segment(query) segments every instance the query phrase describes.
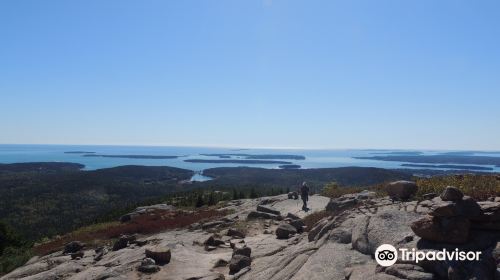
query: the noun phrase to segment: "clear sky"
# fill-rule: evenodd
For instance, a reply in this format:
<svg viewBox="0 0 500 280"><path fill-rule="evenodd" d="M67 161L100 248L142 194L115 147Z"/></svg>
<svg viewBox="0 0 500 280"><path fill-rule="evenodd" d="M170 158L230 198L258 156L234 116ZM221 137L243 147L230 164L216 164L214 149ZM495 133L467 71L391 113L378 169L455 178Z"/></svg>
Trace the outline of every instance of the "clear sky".
<svg viewBox="0 0 500 280"><path fill-rule="evenodd" d="M183 145L260 147L349 148L500 149L500 1L420 0L313 1L273 0L238 1L206 0L136 1L116 0L74 1L0 0L0 143Z"/></svg>

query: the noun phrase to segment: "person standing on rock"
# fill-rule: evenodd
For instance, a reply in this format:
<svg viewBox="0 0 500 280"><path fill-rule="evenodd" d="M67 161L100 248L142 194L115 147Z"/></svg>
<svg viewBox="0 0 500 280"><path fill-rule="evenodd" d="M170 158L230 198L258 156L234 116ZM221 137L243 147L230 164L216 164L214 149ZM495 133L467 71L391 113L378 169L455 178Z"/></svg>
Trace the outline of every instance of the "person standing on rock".
<svg viewBox="0 0 500 280"><path fill-rule="evenodd" d="M309 210L307 206L307 204L309 193L309 187L308 187L306 182L303 182L300 190L301 196L303 203L302 210L306 211L307 212Z"/></svg>

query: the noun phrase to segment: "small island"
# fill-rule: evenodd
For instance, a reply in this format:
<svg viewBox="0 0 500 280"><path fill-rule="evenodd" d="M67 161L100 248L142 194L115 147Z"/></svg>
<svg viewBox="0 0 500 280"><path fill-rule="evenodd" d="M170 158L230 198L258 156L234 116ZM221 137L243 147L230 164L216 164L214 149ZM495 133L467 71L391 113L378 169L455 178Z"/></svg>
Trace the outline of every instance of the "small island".
<svg viewBox="0 0 500 280"><path fill-rule="evenodd" d="M184 160L184 162L197 163L226 163L247 164L280 164L284 165L293 163L285 161L265 160L235 159L186 159L188 160Z"/></svg>
<svg viewBox="0 0 500 280"><path fill-rule="evenodd" d="M395 161L411 163L424 164L457 164L480 165L500 165L500 157L484 156L475 156L453 155L415 155L409 156L392 155L388 156L380 156L358 157L352 157L358 159L376 160L387 161Z"/></svg>
<svg viewBox="0 0 500 280"><path fill-rule="evenodd" d="M271 159L288 160L305 160L306 158L305 156L301 155L297 155L275 154L264 154L258 155L239 153L228 153L226 154L201 154L199 155L206 156L223 158L237 157L241 157L245 159L250 159L267 160Z"/></svg>
<svg viewBox="0 0 500 280"><path fill-rule="evenodd" d="M85 154L82 156L87 157L94 157L113 158L118 158L137 159L174 159L179 158L179 156L175 156L157 155L115 155L95 154Z"/></svg>
<svg viewBox="0 0 500 280"><path fill-rule="evenodd" d="M282 169L300 169L301 167L301 165L291 164L287 164L283 165L280 165L279 168Z"/></svg>

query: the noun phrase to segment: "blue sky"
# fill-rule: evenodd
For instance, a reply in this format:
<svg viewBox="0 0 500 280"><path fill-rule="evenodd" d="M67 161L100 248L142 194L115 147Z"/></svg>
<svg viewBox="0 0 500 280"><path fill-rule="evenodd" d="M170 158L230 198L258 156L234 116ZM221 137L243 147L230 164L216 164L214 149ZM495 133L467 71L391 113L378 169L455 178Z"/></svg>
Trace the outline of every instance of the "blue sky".
<svg viewBox="0 0 500 280"><path fill-rule="evenodd" d="M415 1L292 1L265 0L261 1L124 1L63 1L13 0L0 2L0 143L184 145L260 147L468 149L500 149L500 1L423 0Z"/></svg>

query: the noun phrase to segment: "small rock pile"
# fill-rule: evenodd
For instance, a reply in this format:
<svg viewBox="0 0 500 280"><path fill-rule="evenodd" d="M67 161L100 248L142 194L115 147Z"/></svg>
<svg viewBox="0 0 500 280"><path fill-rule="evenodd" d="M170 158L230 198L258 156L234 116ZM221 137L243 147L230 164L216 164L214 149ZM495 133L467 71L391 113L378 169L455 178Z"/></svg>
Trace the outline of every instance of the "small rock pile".
<svg viewBox="0 0 500 280"><path fill-rule="evenodd" d="M416 235L428 241L458 244L462 244L468 241L470 230L475 229L496 230L500 229L500 202L489 201L478 203L470 197L466 196L457 188L450 186L443 191L439 198L435 198L435 204L433 205L429 214L417 220L411 224L411 228Z"/></svg>

